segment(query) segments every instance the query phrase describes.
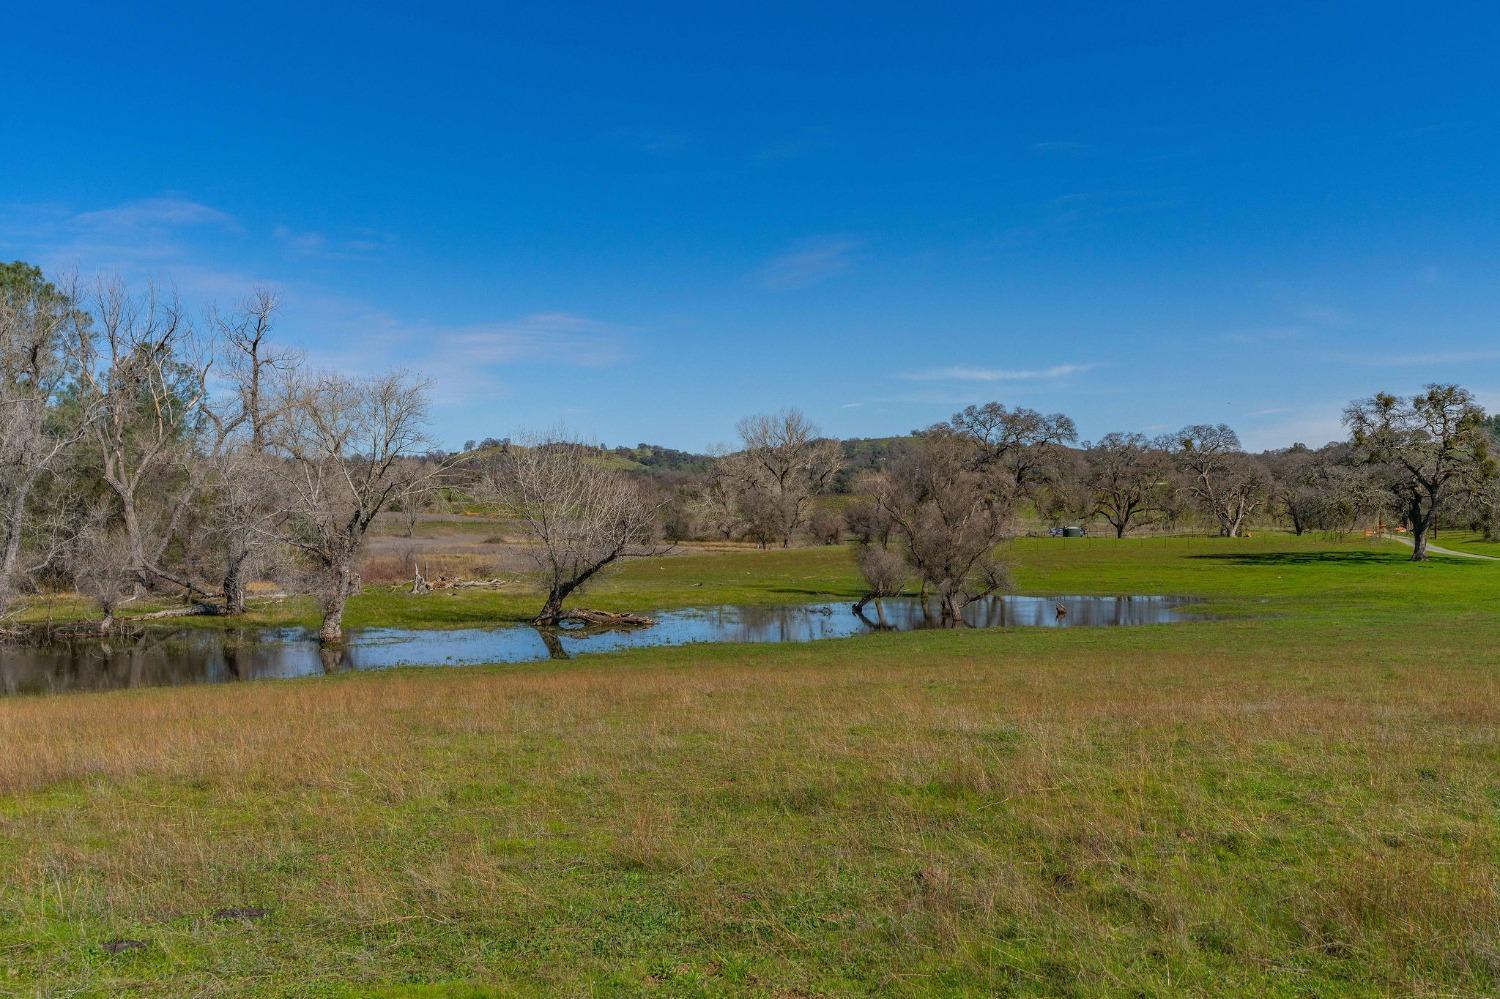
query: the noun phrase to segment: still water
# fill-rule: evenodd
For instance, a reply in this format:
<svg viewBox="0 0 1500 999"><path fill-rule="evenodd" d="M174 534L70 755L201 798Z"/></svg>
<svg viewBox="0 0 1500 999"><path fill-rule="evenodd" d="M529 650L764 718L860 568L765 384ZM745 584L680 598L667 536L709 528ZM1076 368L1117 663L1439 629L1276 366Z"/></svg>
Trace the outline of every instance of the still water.
<svg viewBox="0 0 1500 999"><path fill-rule="evenodd" d="M527 626L446 630L366 629L351 632L340 650L320 650L313 633L302 629L183 629L108 640L91 639L0 645L0 694L24 694L286 678L349 670L371 670L407 665L460 665L525 662L621 649L712 642L779 643L844 637L880 630L913 630L937 625L935 607L927 614L917 600L907 598L868 606L863 617L853 614L847 602L779 606L729 606L661 612L654 626L626 631L561 631L544 633ZM970 604L964 622L971 627L1088 627L1172 623L1194 619L1185 609L1191 598L1155 596L1003 596Z"/></svg>

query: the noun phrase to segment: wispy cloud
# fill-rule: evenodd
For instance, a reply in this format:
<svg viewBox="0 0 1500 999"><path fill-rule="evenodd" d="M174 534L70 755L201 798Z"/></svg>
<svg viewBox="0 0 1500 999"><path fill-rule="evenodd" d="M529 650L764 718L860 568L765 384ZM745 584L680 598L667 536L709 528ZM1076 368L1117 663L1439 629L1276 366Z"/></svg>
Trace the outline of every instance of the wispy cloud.
<svg viewBox="0 0 1500 999"><path fill-rule="evenodd" d="M131 283L154 279L181 293L191 308L233 302L258 285L277 286L284 296L277 332L285 344L302 349L312 366L365 375L400 367L432 381L435 410L473 408L503 395L542 367L595 369L628 362L634 331L568 311L536 311L488 322L440 323L389 310L364 297L342 293L311 277L303 259L361 258L395 244L396 236L373 229L349 229L337 234L284 224L270 231L248 229L227 213L196 200L164 197L138 200L84 212L62 205L0 205L0 254L15 253L56 272L115 273ZM235 262L276 257L279 249L284 261L269 273L234 269Z"/></svg>
<svg viewBox="0 0 1500 999"><path fill-rule="evenodd" d="M1241 430L1240 436L1246 450L1254 452L1283 448L1295 443L1302 443L1316 448L1332 441L1346 439L1347 431L1342 422L1342 406L1334 402L1310 406L1266 411L1279 413L1283 418L1262 423Z"/></svg>
<svg viewBox="0 0 1500 999"><path fill-rule="evenodd" d="M484 365L520 361L548 361L586 367L604 367L617 363L622 355L622 345L614 329L601 322L569 313L550 312L528 315L512 321L453 330L443 335L444 352L459 362Z"/></svg>
<svg viewBox="0 0 1500 999"><path fill-rule="evenodd" d="M364 256L386 248L394 244L396 240L392 234L370 229L359 229L347 237L333 238L323 232L314 230L300 231L285 225L279 225L273 231L273 236L287 252L298 256L337 259L346 259Z"/></svg>
<svg viewBox="0 0 1500 999"><path fill-rule="evenodd" d="M1404 353L1386 353L1374 348L1366 352L1330 354L1329 359L1342 363L1367 367L1384 368L1427 367L1500 361L1500 350L1438 350Z"/></svg>
<svg viewBox="0 0 1500 999"><path fill-rule="evenodd" d="M327 245L327 238L323 233L315 231L300 232L281 224L274 229L273 236L290 252L303 255L315 255L324 251Z"/></svg>
<svg viewBox="0 0 1500 999"><path fill-rule="evenodd" d="M565 312L535 313L512 320L451 329L429 328L416 331L418 352L411 363L442 388L444 406L471 405L504 392L507 383L519 377L512 366L548 364L579 368L607 368L627 360L626 337L620 330L602 322Z"/></svg>
<svg viewBox="0 0 1500 999"><path fill-rule="evenodd" d="M356 300L331 295L291 293L286 304L287 316L308 333L300 339L312 344L307 353L313 366L367 373L401 367L421 374L439 388L436 397L439 408L471 406L506 394L509 386L523 376L516 369L547 365L581 368L606 368L629 360L629 330L569 312L541 312L493 322L451 326L406 320ZM359 343L359 351L349 351L349 343Z"/></svg>
<svg viewBox="0 0 1500 999"><path fill-rule="evenodd" d="M1081 155L1091 151L1094 147L1087 143L1070 140L1046 140L1032 143L1030 147L1033 152L1054 155Z"/></svg>
<svg viewBox="0 0 1500 999"><path fill-rule="evenodd" d="M76 214L71 221L75 228L112 230L154 228L158 229L210 225L232 230L240 229L238 222L230 214L197 201L173 197L157 197L134 200L109 208Z"/></svg>
<svg viewBox="0 0 1500 999"><path fill-rule="evenodd" d="M961 365L903 373L902 378L915 381L947 381L992 382L1025 381L1059 379L1078 374L1097 368L1097 364L1066 363L1037 369L1005 369L976 367Z"/></svg>
<svg viewBox="0 0 1500 999"><path fill-rule="evenodd" d="M1303 328L1293 325L1282 325L1240 329L1224 333L1220 337L1223 341L1238 344L1256 344L1279 343L1299 339L1304 335Z"/></svg>
<svg viewBox="0 0 1500 999"><path fill-rule="evenodd" d="M194 248L213 243L219 251L244 237L244 228L231 214L199 201L176 196L137 199L84 212L59 204L15 204L0 206L0 243L20 250L29 259L53 272L114 272L130 280L165 277L178 287L221 267L207 263L208 254L194 252ZM215 252L214 259L223 259L223 252Z"/></svg>
<svg viewBox="0 0 1500 999"><path fill-rule="evenodd" d="M856 260L856 254L861 245L859 241L846 238L826 237L803 242L767 262L761 270L760 277L765 286L773 290L790 290L808 287L822 282L849 270Z"/></svg>

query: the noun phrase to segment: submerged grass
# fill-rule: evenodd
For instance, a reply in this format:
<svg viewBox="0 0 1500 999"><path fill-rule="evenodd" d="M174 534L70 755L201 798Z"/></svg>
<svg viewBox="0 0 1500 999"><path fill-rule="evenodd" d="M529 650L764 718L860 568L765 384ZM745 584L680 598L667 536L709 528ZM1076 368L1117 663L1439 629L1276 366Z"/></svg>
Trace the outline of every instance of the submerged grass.
<svg viewBox="0 0 1500 999"><path fill-rule="evenodd" d="M1032 592L1202 594L1223 617L1199 624L1135 628L907 633L793 646L693 646L502 669L405 670L300 681L0 701L0 988L21 994L370 995L446 997L504 995L1488 995L1500 986L1500 656L1500 566L1449 558L1413 566L1395 544L1270 536L1243 540L1033 541L1015 547L1019 583ZM847 551L804 550L632 566L590 602L633 607L846 595L852 588ZM265 907L263 919L214 919L215 911ZM121 938L145 945L110 954L100 944Z"/></svg>

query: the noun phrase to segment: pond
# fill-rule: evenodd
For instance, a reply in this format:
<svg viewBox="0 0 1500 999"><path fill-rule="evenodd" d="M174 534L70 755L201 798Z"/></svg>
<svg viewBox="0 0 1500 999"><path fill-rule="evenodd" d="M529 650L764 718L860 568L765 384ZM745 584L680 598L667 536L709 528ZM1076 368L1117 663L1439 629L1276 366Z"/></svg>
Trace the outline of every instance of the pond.
<svg viewBox="0 0 1500 999"><path fill-rule="evenodd" d="M927 614L918 600L904 597L870 605L860 617L844 602L777 606L726 606L661 612L654 626L621 631L563 629L545 633L524 625L463 629L353 629L341 649L320 649L312 632L302 629L203 629L156 630L125 638L56 640L41 644L0 644L0 694L25 694L286 678L349 670L371 670L407 665L464 665L526 662L620 649L714 642L769 643L806 642L886 630L911 630L938 626L935 607ZM1192 598L1157 596L1003 596L976 602L966 609L965 624L974 627L1090 627L1174 623L1195 619L1187 608Z"/></svg>

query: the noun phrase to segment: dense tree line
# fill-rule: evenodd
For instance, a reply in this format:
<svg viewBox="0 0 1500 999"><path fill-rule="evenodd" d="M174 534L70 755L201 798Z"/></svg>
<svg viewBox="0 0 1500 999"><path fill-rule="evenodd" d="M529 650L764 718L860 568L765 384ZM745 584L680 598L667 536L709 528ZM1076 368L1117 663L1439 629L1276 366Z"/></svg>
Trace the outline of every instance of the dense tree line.
<svg viewBox="0 0 1500 999"><path fill-rule="evenodd" d="M1408 399L1384 394L1351 404L1345 415L1351 439L1314 448L1301 444L1255 455L1247 452L1229 425L1194 424L1155 438L1132 432L1111 432L1093 443L1080 441L1069 417L991 403L965 408L950 420L906 437L851 442L822 441L800 412L752 420L762 431L779 419L789 428L778 467L767 468L767 437L742 431L741 448L721 455L707 473L678 483L677 534L787 545L793 537L822 542L850 536L862 544L887 548L891 544L893 499L883 489L918 462L936 460L938 441L958 446L968 454L964 475L982 475L988 511L1004 510L1011 526L1025 517L1056 525L1102 522L1119 538L1147 529L1174 530L1204 526L1224 537L1240 537L1253 524L1344 534L1359 527L1409 530L1416 560L1425 559L1427 539L1439 526L1472 528L1500 536L1500 485L1491 451L1499 433L1465 389L1437 384ZM828 494L848 494L847 502L830 506ZM860 468L849 468L850 451L863 456ZM949 461L950 478L960 467Z"/></svg>
<svg viewBox="0 0 1500 999"><path fill-rule="evenodd" d="M111 282L58 286L32 266L0 265L0 621L24 593L41 585L67 586L97 602L107 630L121 607L153 594L186 597L201 612L241 614L255 578L318 597L323 640L337 643L368 533L382 513L399 509L411 520L440 491L488 503L521 527L547 592L539 623L560 621L564 602L618 560L662 550L660 538L713 538L768 547L854 538L872 599L916 583L951 620L969 603L1007 585L996 548L1027 517L1055 525L1104 522L1115 535L1207 525L1224 537L1238 537L1253 523L1346 533L1361 524L1409 529L1415 559L1424 559L1434 530L1461 526L1500 536L1500 481L1491 452L1498 426L1462 387L1436 384L1409 398L1380 393L1347 407L1348 441L1249 455L1230 426L1195 424L1155 438L1123 430L1083 443L1068 416L986 402L905 437L836 442L795 409L747 417L739 423L737 446L704 456L648 445L609 449L574 440L488 438L455 456L435 450L425 435L427 386L400 371L368 379L315 371L275 341L276 296L260 291L231 309L193 316L172 296Z"/></svg>
<svg viewBox="0 0 1500 999"><path fill-rule="evenodd" d="M322 638L338 641L346 598L358 587L358 561L367 531L399 494L433 478L444 462L425 459L426 386L400 372L367 379L312 371L294 353L276 348L271 334L277 306L274 294L258 293L232 310L195 318L175 298L150 287L134 294L117 281L101 281L90 289L55 286L34 267L13 263L0 272L0 498L3 503L4 558L0 563L0 615L25 591L43 581L68 584L100 605L103 630L111 628L118 608L152 594L187 594L201 610L232 614L244 611L248 581L259 576L276 579L289 589L316 595L323 610Z"/></svg>

